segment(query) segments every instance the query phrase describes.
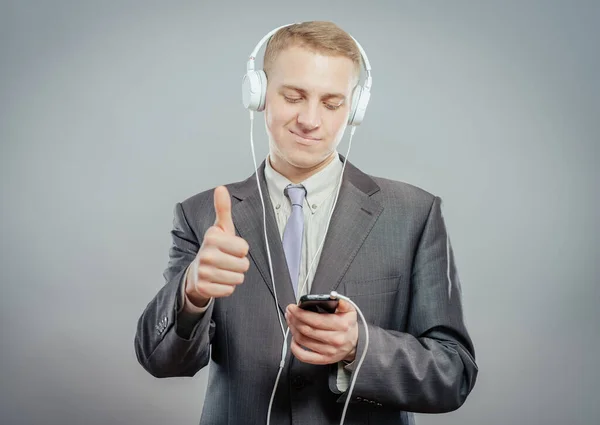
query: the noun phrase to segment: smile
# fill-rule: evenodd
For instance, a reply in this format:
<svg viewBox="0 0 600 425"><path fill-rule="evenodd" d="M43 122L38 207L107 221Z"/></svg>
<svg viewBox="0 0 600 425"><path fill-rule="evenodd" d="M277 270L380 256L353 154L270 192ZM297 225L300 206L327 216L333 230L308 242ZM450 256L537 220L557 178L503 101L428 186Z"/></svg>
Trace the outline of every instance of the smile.
<svg viewBox="0 0 600 425"><path fill-rule="evenodd" d="M296 141L301 144L309 146L314 145L320 142L320 139L312 138L305 138L290 130L289 130L292 135L295 136Z"/></svg>

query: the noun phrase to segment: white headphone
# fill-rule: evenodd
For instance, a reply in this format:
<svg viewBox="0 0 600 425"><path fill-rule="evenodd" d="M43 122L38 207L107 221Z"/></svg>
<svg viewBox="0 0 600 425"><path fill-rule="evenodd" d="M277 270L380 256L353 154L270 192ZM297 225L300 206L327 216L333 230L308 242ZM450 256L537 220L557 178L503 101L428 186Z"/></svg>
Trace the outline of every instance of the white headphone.
<svg viewBox="0 0 600 425"><path fill-rule="evenodd" d="M267 78L265 72L262 70L255 71L254 66L255 58L259 50L265 42L269 39L279 30L293 24L289 24L276 28L270 32L261 39L252 52L247 63L247 71L243 78L242 87L242 98L244 107L250 110L259 112L264 111L267 85ZM348 125L358 126L363 120L370 97L370 92L372 81L370 64L367 55L358 41L351 36L360 51L366 74L366 80L364 86L357 85L353 92L352 99L352 103L348 120Z"/></svg>

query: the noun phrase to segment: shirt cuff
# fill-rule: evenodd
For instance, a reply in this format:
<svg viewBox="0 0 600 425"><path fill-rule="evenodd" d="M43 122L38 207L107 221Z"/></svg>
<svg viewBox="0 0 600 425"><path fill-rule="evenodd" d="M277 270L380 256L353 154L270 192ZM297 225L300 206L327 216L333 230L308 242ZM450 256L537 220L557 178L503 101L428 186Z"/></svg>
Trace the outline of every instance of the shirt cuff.
<svg viewBox="0 0 600 425"><path fill-rule="evenodd" d="M345 370L349 372L350 372L354 371L356 363L356 359L351 362L349 362L343 361L344 369Z"/></svg>
<svg viewBox="0 0 600 425"><path fill-rule="evenodd" d="M338 362L337 366L336 383L336 387L340 393L344 393L348 389L350 381L351 371L347 369L344 362Z"/></svg>

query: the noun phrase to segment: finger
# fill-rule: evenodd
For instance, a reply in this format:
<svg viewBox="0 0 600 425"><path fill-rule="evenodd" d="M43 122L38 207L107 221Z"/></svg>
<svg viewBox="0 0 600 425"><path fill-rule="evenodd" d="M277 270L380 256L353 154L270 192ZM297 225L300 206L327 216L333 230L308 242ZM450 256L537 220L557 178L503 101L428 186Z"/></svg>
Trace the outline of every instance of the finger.
<svg viewBox="0 0 600 425"><path fill-rule="evenodd" d="M356 311L353 305L351 304L347 301L343 299L340 299L336 310L336 313L345 313L352 312Z"/></svg>
<svg viewBox="0 0 600 425"><path fill-rule="evenodd" d="M217 247L221 251L235 256L242 257L247 255L249 250L249 246L245 239L225 233L221 231L214 231L218 228L216 226L208 229L204 237L204 245Z"/></svg>
<svg viewBox="0 0 600 425"><path fill-rule="evenodd" d="M197 293L204 298L217 298L230 296L234 292L236 285L226 285L210 282L199 280L197 283L195 288Z"/></svg>
<svg viewBox="0 0 600 425"><path fill-rule="evenodd" d="M209 248L203 250L198 254L199 260L199 266L204 266L206 265L233 272L244 273L249 269L249 261L247 257L239 257L228 254L225 253L216 248L209 247Z"/></svg>
<svg viewBox="0 0 600 425"><path fill-rule="evenodd" d="M348 326L342 316L336 314L324 313L317 313L310 311L304 310L295 305L289 305L288 310L293 317L299 321L315 329L334 331L344 331L348 329Z"/></svg>
<svg viewBox="0 0 600 425"><path fill-rule="evenodd" d="M218 245L219 249L224 252L238 257L243 257L247 255L249 251L249 246L246 240L240 237L236 236L232 236L228 234L223 234L224 239Z"/></svg>
<svg viewBox="0 0 600 425"><path fill-rule="evenodd" d="M315 333L315 329L304 323L304 322L300 321L294 316L287 311L286 312L285 317L291 332L293 336L300 334L304 335L303 336L311 338L314 333ZM326 332L332 332L330 331L323 331Z"/></svg>
<svg viewBox="0 0 600 425"><path fill-rule="evenodd" d="M303 347L311 350L318 353L329 356L336 354L337 348L333 346L314 339L310 337L305 335L292 325L289 330L292 332L293 338L299 345Z"/></svg>
<svg viewBox="0 0 600 425"><path fill-rule="evenodd" d="M307 338L318 343L337 348L341 347L345 342L344 333L339 331L316 329L302 322L295 322L292 318L290 322L296 333L304 338Z"/></svg>
<svg viewBox="0 0 600 425"><path fill-rule="evenodd" d="M324 355L317 352L308 351L304 349L293 339L292 340L290 346L292 352L295 357L299 360L305 363L309 363L313 364L322 365L334 363L331 359Z"/></svg>
<svg viewBox="0 0 600 425"><path fill-rule="evenodd" d="M216 214L215 226L220 227L226 234L235 235L235 230L231 214L231 199L228 191L225 186L218 186L214 192L214 206Z"/></svg>
<svg viewBox="0 0 600 425"><path fill-rule="evenodd" d="M198 266L198 279L204 281L221 284L228 285L238 285L244 282L244 274L239 272L235 272L221 269L214 267L206 265Z"/></svg>
<svg viewBox="0 0 600 425"><path fill-rule="evenodd" d="M305 338L301 334L294 336L293 340L295 340L298 345L303 348L322 355L330 357L336 354L336 350L335 348L311 339L309 338Z"/></svg>

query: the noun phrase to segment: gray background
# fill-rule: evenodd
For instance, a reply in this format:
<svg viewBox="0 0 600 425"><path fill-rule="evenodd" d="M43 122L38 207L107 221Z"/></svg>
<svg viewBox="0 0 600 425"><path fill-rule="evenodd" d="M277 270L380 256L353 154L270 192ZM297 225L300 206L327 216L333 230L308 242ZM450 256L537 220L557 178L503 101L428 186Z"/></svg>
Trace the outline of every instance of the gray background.
<svg viewBox="0 0 600 425"><path fill-rule="evenodd" d="M129 2L111 1L4 1L0 10L0 107L1 173L0 424L197 424L203 403L207 369L190 378L157 380L136 363L132 342L138 317L163 282L174 203L216 185L244 178L252 172L248 115L241 105L241 84L246 58L258 40L272 28L291 22L316 19L333 20L357 38L366 49L373 67L372 99L364 122L355 135L349 159L367 172L413 183L442 197L463 284L468 327L475 343L480 373L476 388L462 409L446 415L418 415L418 424L599 424L599 249L598 210L600 103L599 5L591 1L507 1L485 2L360 1ZM259 113L255 133L259 160L267 154L263 115ZM347 136L339 150L346 152Z"/></svg>

